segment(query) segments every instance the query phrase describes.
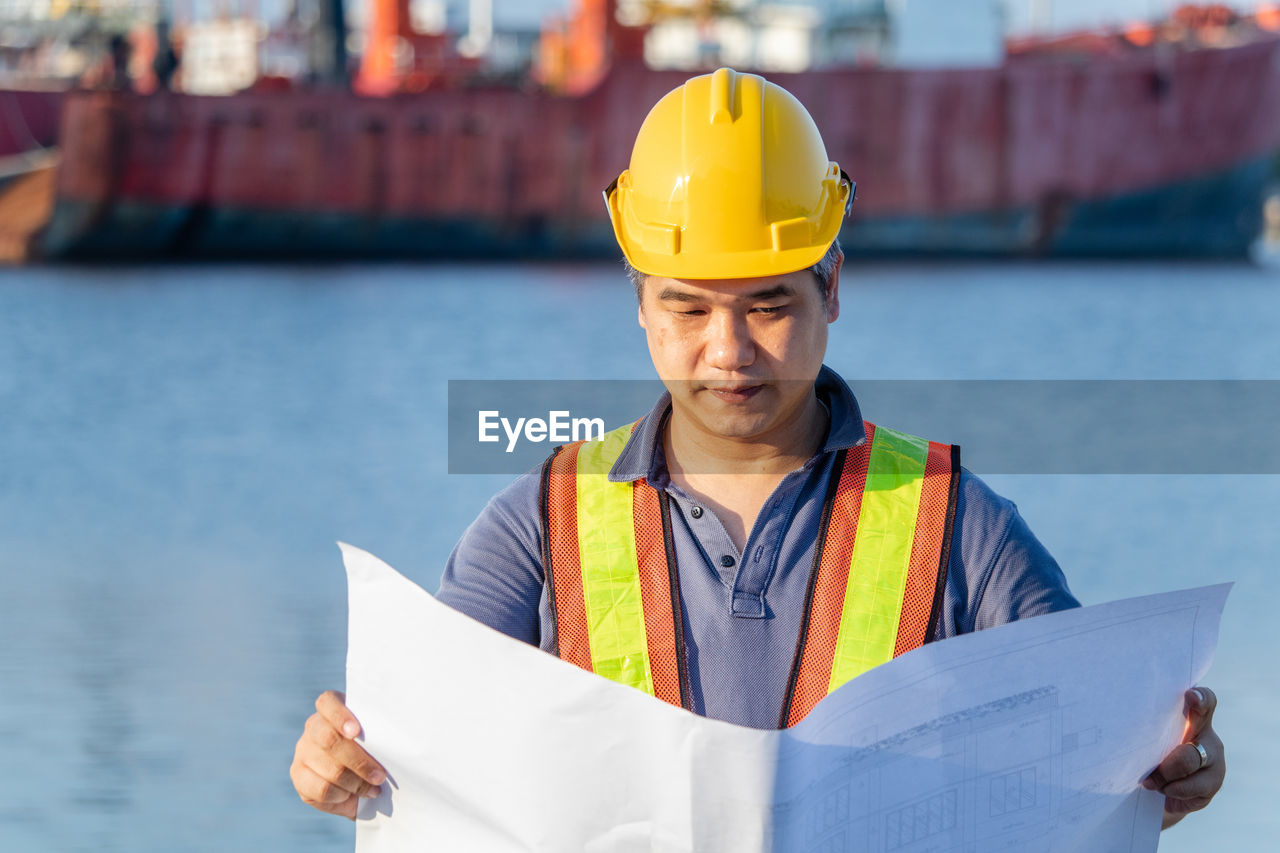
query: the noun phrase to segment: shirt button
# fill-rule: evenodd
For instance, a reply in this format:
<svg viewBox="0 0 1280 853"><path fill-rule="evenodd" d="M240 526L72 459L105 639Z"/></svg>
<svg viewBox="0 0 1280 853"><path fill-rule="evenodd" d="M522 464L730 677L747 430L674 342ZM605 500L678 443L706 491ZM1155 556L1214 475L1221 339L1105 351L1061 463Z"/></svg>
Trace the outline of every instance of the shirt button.
<svg viewBox="0 0 1280 853"><path fill-rule="evenodd" d="M699 519L703 514L703 509L699 506L693 506L691 510L691 514L694 519Z"/></svg>
<svg viewBox="0 0 1280 853"><path fill-rule="evenodd" d="M727 568L734 566L735 560L733 556L725 554L720 557L720 565Z"/></svg>

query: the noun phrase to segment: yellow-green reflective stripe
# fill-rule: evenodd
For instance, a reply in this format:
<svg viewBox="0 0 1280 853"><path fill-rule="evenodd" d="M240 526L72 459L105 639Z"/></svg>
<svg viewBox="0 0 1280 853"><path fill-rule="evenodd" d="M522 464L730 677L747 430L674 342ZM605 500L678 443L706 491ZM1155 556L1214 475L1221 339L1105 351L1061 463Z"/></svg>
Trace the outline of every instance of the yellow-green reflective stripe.
<svg viewBox="0 0 1280 853"><path fill-rule="evenodd" d="M870 453L867 477L857 521L856 536L828 692L864 672L892 658L909 566L928 450L928 440L876 426Z"/></svg>
<svg viewBox="0 0 1280 853"><path fill-rule="evenodd" d="M601 442L587 442L579 449L576 481L578 534L583 590L593 671L607 678L654 695L649 660L633 516L633 487L630 482L612 483L607 476L631 433L631 425L607 433Z"/></svg>

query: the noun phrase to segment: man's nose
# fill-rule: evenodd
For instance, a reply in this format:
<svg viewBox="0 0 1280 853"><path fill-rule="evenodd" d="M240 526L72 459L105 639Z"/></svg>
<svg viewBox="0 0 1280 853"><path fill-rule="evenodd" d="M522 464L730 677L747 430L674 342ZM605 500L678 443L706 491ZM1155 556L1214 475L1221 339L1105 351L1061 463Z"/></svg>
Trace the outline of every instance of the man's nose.
<svg viewBox="0 0 1280 853"><path fill-rule="evenodd" d="M735 371L751 364L755 356L755 346L745 317L740 316L733 312L715 312L707 326L706 359L709 366L723 371Z"/></svg>

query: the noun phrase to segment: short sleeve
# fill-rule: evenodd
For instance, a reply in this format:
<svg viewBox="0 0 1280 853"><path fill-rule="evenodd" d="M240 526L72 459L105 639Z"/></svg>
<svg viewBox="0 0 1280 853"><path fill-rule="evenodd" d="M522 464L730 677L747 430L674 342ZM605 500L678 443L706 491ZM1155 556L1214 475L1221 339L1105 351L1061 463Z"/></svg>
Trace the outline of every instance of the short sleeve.
<svg viewBox="0 0 1280 853"><path fill-rule="evenodd" d="M962 468L951 554L944 598L944 611L936 637L980 630L1019 619L1079 606L1056 560L1032 532L1013 502L997 494L981 479Z"/></svg>
<svg viewBox="0 0 1280 853"><path fill-rule="evenodd" d="M540 478L536 471L522 476L492 498L459 540L446 565L437 596L444 603L516 639L536 645L540 642L540 609L544 595L544 573L541 558L541 535L538 509Z"/></svg>

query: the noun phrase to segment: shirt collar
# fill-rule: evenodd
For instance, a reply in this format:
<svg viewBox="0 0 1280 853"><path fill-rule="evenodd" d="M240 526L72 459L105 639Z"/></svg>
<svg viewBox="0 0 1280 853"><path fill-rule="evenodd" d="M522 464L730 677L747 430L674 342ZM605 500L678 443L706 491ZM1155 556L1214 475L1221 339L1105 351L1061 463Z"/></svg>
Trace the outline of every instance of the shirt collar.
<svg viewBox="0 0 1280 853"><path fill-rule="evenodd" d="M609 480L613 482L629 482L643 478L659 489L666 480L665 459L661 444L662 429L671 410L671 398L669 393L664 391L648 414L637 424L610 472ZM827 437L821 452L825 454L860 445L866 441L865 429L859 406L851 390L841 377L824 364L815 381L815 394L828 410L830 417Z"/></svg>

